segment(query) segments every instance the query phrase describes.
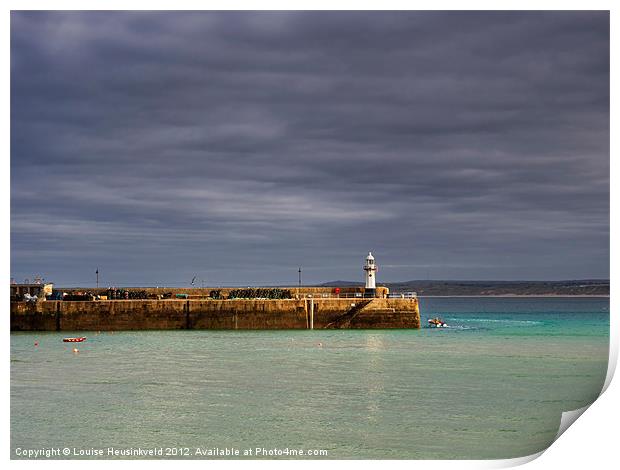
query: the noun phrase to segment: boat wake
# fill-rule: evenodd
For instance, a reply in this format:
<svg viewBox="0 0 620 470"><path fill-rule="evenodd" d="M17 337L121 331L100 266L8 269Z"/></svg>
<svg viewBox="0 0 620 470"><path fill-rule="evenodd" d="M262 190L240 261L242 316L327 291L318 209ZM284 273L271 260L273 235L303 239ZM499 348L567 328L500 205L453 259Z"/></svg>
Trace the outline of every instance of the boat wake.
<svg viewBox="0 0 620 470"><path fill-rule="evenodd" d="M539 321L527 320L519 320L497 319L491 319L469 318L447 318L447 320L461 322L479 322L483 323L487 322L492 323L517 324L517 325L521 324L526 325L539 325L543 323Z"/></svg>

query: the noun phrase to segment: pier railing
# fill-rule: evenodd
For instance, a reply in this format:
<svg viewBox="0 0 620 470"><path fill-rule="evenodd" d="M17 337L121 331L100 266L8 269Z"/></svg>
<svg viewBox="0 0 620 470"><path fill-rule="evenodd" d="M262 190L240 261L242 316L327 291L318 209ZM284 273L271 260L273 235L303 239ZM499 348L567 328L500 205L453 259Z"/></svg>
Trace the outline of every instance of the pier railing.
<svg viewBox="0 0 620 470"><path fill-rule="evenodd" d="M386 296L370 297L365 297L363 293L359 292L337 293L303 293L291 292L289 298L272 299L265 297L232 297L224 296L220 298L196 294L185 294L174 296L162 297L162 295L134 298L110 298L104 295L74 295L47 299L55 301L98 301L102 300L109 301L152 300L175 300L179 301L188 300L270 300L321 299L354 299L359 300L371 298L412 299L417 299L417 293L391 294ZM25 299L12 297L11 301L21 301ZM46 299L36 299L41 301Z"/></svg>
<svg viewBox="0 0 620 470"><path fill-rule="evenodd" d="M314 294L294 294L294 296L301 298L312 298L316 299L329 298L336 299L340 298L349 299L358 299L371 298L369 297L364 297L363 293L316 293ZM417 298L417 293L408 293L406 294L389 294L386 298L397 298L412 299Z"/></svg>

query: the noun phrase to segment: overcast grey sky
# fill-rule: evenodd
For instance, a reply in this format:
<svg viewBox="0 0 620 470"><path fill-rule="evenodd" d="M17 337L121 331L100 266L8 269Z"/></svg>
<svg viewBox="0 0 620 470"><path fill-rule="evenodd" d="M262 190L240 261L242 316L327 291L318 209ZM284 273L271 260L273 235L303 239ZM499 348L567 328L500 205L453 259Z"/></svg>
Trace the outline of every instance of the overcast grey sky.
<svg viewBox="0 0 620 470"><path fill-rule="evenodd" d="M195 275L210 285L295 284L299 265L304 265L304 282L315 283L338 279L363 280L362 262L371 249L379 265L378 281L421 279L537 279L607 278L609 274L609 15L605 12L297 12L293 13L127 12L12 12L11 17L11 275L19 281L36 274L62 285L93 285L97 266L103 285L184 285Z"/></svg>

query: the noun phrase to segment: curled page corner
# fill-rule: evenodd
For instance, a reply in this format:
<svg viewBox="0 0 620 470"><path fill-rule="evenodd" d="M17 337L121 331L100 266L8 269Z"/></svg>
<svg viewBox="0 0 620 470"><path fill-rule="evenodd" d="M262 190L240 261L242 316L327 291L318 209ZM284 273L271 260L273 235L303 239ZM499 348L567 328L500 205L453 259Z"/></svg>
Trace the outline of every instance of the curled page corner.
<svg viewBox="0 0 620 470"><path fill-rule="evenodd" d="M562 413L558 431L552 442L544 449L538 452L526 456L508 459L497 460L492 468L507 468L520 466L535 460L543 454L589 407L590 405L574 410L566 411Z"/></svg>
<svg viewBox="0 0 620 470"><path fill-rule="evenodd" d="M590 404L586 406L575 410L567 411L562 413L561 419L558 431L554 439L554 443L584 412L589 408Z"/></svg>
<svg viewBox="0 0 620 470"><path fill-rule="evenodd" d="M610 340L610 344L608 364L608 368L605 381L597 399L607 390L614 376L617 363L618 353L618 343L616 338L612 337ZM562 413L561 419L558 431L553 441L554 443L596 400L593 401L593 402L581 408L569 411L566 411Z"/></svg>
<svg viewBox="0 0 620 470"><path fill-rule="evenodd" d="M540 451L526 456L507 459L497 460L494 468L510 468L520 466L528 463L535 460L543 454L547 450L545 449Z"/></svg>

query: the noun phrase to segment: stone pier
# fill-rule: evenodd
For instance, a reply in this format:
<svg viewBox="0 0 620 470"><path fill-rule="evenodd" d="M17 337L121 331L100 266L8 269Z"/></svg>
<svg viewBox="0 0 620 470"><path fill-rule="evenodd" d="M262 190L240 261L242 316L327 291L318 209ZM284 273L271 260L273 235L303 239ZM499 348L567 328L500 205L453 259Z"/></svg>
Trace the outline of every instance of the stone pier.
<svg viewBox="0 0 620 470"><path fill-rule="evenodd" d="M310 298L282 300L246 299L216 300L173 299L163 300L125 300L69 301L11 302L11 331L90 331L194 329L308 329L310 325ZM375 329L394 328L419 328L421 323L417 298L382 298L366 299L344 298L314 298L313 329L338 328Z"/></svg>

